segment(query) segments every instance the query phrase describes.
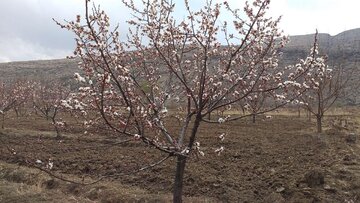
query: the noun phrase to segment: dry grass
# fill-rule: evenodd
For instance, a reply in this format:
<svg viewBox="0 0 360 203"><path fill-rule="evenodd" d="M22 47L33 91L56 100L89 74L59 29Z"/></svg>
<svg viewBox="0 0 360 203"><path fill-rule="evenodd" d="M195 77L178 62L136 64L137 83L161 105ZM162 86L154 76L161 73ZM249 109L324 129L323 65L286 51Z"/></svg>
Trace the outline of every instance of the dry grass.
<svg viewBox="0 0 360 203"><path fill-rule="evenodd" d="M61 190L55 189L47 189L47 183L53 179L33 169L31 169L1 162L0 163L0 202L24 202L22 203L42 202L92 202L84 198L69 194L65 195Z"/></svg>
<svg viewBox="0 0 360 203"><path fill-rule="evenodd" d="M98 184L87 186L82 186L63 182L59 180L55 180L43 173L34 169L19 166L2 162L0 162L0 202L62 202L132 202L138 202L144 200L151 200L154 202L166 202L171 199L169 195L153 195L141 189L112 182L103 182ZM67 177L71 179L71 176Z"/></svg>
<svg viewBox="0 0 360 203"><path fill-rule="evenodd" d="M150 193L147 191L134 186L120 184L119 182L109 181L105 181L92 185L83 186L64 182L58 179L54 179L48 175L36 169L11 164L0 161L0 202L5 203L17 203L52 202L56 203L73 202L82 202L86 203L95 202L106 202L110 203L115 202L170 202L172 199L171 194L162 194ZM198 197L187 197L183 199L187 202L216 202L209 198ZM73 180L79 179L71 175L61 175L65 178Z"/></svg>

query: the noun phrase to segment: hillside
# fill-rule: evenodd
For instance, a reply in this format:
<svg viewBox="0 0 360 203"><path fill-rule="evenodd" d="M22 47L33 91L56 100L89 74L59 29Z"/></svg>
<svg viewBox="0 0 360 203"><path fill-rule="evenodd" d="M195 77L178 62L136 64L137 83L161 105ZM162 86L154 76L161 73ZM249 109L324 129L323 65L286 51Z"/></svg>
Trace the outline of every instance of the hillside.
<svg viewBox="0 0 360 203"><path fill-rule="evenodd" d="M348 30L334 36L328 34L320 33L318 36L318 40L320 48L320 52L329 56L329 65L337 65L352 66L357 65L357 63L360 59L360 28L356 29ZM304 35L290 36L290 41L284 49L282 50L284 54L283 57L283 62L286 64L291 64L295 62L300 58L304 58L308 54L309 50L312 45L314 41L314 33L309 35Z"/></svg>
<svg viewBox="0 0 360 203"><path fill-rule="evenodd" d="M0 63L0 80L10 80L16 78L24 78L43 79L47 79L52 80L52 79L64 81L69 80L77 70L77 61L72 59L58 59L54 60L44 60L30 61L16 62Z"/></svg>
<svg viewBox="0 0 360 203"><path fill-rule="evenodd" d="M20 62L0 63L0 80L6 80L25 77L29 78L66 81L71 83L73 74L78 71L77 66L77 60L63 59L59 59L55 60L28 61ZM358 61L360 61L360 28L356 29L350 30L338 34L334 36L328 34L320 33L318 36L318 40L320 47L320 52L329 56L328 64L331 66L342 66L346 69L350 69L358 66ZM302 35L290 36L290 41L285 48L282 49L283 55L279 64L283 66L297 63L302 58L306 57L314 41L314 34L307 35ZM360 103L356 100L360 100L360 90L353 99L345 103ZM356 86L355 89L359 89Z"/></svg>

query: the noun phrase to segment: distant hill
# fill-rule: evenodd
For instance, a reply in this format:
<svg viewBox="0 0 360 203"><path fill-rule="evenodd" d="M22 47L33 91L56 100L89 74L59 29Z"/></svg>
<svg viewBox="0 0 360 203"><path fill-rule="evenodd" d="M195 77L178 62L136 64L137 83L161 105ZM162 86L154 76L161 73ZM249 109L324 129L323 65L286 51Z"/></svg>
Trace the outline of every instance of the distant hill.
<svg viewBox="0 0 360 203"><path fill-rule="evenodd" d="M30 61L18 62L0 63L0 80L7 80L17 78L28 78L52 80L60 80L65 82L73 83L72 76L73 78L74 73L80 71L77 67L78 61L73 59L59 59L55 60L50 60ZM331 66L337 66L341 65L345 68L358 67L360 59L360 28L354 29L343 32L334 36L328 34L320 33L318 36L318 40L320 48L320 52L329 56L328 64ZM280 62L280 65L296 64L301 58L305 58L313 44L314 40L314 34L310 34L308 35L302 35L290 36L290 42L282 49L283 55ZM360 90L358 95L356 100L360 101Z"/></svg>
<svg viewBox="0 0 360 203"><path fill-rule="evenodd" d="M354 66L360 61L360 28L354 29L343 32L334 36L328 34L320 33L318 36L318 41L321 53L328 55L329 59L329 65L333 65ZM282 51L284 53L283 58L283 63L287 64L291 64L297 61L298 59L306 57L309 51L313 44L314 40L314 34L307 35L302 35L290 36L290 41L287 45Z"/></svg>
<svg viewBox="0 0 360 203"><path fill-rule="evenodd" d="M75 72L78 72L77 65L78 61L71 59L57 59L55 60L42 60L28 61L16 62L0 63L0 80L9 80L17 78L21 78L42 79L51 80L55 79L56 80L65 81L69 80L73 76Z"/></svg>

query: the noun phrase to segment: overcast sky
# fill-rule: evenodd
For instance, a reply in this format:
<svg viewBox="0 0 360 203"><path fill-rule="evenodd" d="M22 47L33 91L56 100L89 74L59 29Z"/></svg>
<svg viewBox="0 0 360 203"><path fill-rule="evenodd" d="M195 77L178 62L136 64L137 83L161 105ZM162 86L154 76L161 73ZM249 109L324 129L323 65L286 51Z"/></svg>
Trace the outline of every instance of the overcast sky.
<svg viewBox="0 0 360 203"><path fill-rule="evenodd" d="M73 36L66 30L60 29L52 20L52 17L60 21L64 19L72 20L78 14L82 14L84 10L84 0L0 0L0 62L45 59L63 58L71 54L74 47L74 43ZM270 7L270 15L275 17L282 15L281 27L288 35L297 35L313 33L317 28L320 32L335 35L345 30L356 28L360 28L360 11L360 0L272 0ZM108 12L112 22L124 22L128 16L127 12L121 5L121 0L97 0L96 3L100 3L103 9ZM242 7L244 0L228 0L229 3L235 7ZM192 0L191 3L194 7L204 1L201 0ZM173 0L176 2L181 0Z"/></svg>

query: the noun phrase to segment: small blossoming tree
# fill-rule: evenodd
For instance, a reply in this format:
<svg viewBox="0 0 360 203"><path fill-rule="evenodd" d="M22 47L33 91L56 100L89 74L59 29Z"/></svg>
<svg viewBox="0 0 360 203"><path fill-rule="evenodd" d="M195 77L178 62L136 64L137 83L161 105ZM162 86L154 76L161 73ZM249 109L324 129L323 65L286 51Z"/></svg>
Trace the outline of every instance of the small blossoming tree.
<svg viewBox="0 0 360 203"><path fill-rule="evenodd" d="M301 84L296 82L306 75L291 68L285 69L278 66L278 50L286 44L287 39L278 28L279 20L266 16L270 0L258 0L245 4L244 13L237 9L231 9L227 2L219 3L207 1L205 6L197 11L192 11L187 0L184 1L186 16L182 21L174 18L175 4L167 0L142 0L140 5L136 5L132 0L123 2L131 11L133 17L128 21L130 27L127 41L121 41L117 30L110 30L109 16L98 8L89 9L88 0L85 3L86 10L84 18L79 17L74 21L58 25L75 33L77 45L74 54L83 61L79 64L81 71L75 75L80 85L79 91L63 103L70 108L73 108L74 101L83 114L88 116L87 124L107 126L109 130L125 138L132 138L155 148L167 155L164 160L171 156L176 157L176 168L173 194L174 202L181 202L183 183L186 161L194 153L220 153L227 149L218 145L215 152L204 152L200 150L200 141L197 137L199 127L203 122L222 123L238 119L244 116L218 118L214 120L206 119L211 112L228 107L234 104L245 104L247 98L266 93L273 95L275 106L266 110L269 111L283 105L299 96L302 92ZM169 115L174 116L180 121L181 127L178 132L170 131L168 124ZM224 16L223 12L227 14L227 22L219 20Z"/></svg>
<svg viewBox="0 0 360 203"><path fill-rule="evenodd" d="M7 84L3 82L1 83L0 84L0 113L2 117L2 123L1 128L4 128L4 125L6 112L10 110L16 103L16 99L12 97L10 97L10 91L8 85L5 85Z"/></svg>
<svg viewBox="0 0 360 203"><path fill-rule="evenodd" d="M33 87L33 83L32 81L22 80L18 80L14 81L0 82L0 114L2 117L2 123L1 128L4 128L4 125L6 114L10 110L20 106L26 103L27 101L31 96L32 89Z"/></svg>
<svg viewBox="0 0 360 203"><path fill-rule="evenodd" d="M266 92L262 92L258 94L257 94L252 97L247 97L246 100L246 106L244 107L250 111L252 118L252 122L255 123L257 114L263 110L265 110L267 105L267 100L272 99L269 94L266 93Z"/></svg>
<svg viewBox="0 0 360 203"><path fill-rule="evenodd" d="M317 132L320 133L322 132L322 124L323 118L325 114L340 97L344 96L345 90L347 88L349 80L353 77L345 74L344 70L340 67L334 68L329 68L326 62L328 57L319 54L319 46L317 40L317 34L316 32L314 44L310 51L310 53L305 60L301 60L299 64L295 65L302 70L304 66L306 68L308 77L305 77L302 86L307 89L307 94L302 94L299 98L299 104L311 114L315 116L317 123Z"/></svg>
<svg viewBox="0 0 360 203"><path fill-rule="evenodd" d="M63 107L61 102L68 97L70 91L63 85L58 83L42 82L37 82L34 88L33 95L33 100L32 100L35 111L40 112L37 114L46 119L51 121L51 125L53 125L56 132L56 137L59 138L61 137L60 129L64 127L65 123L58 118L60 110Z"/></svg>

